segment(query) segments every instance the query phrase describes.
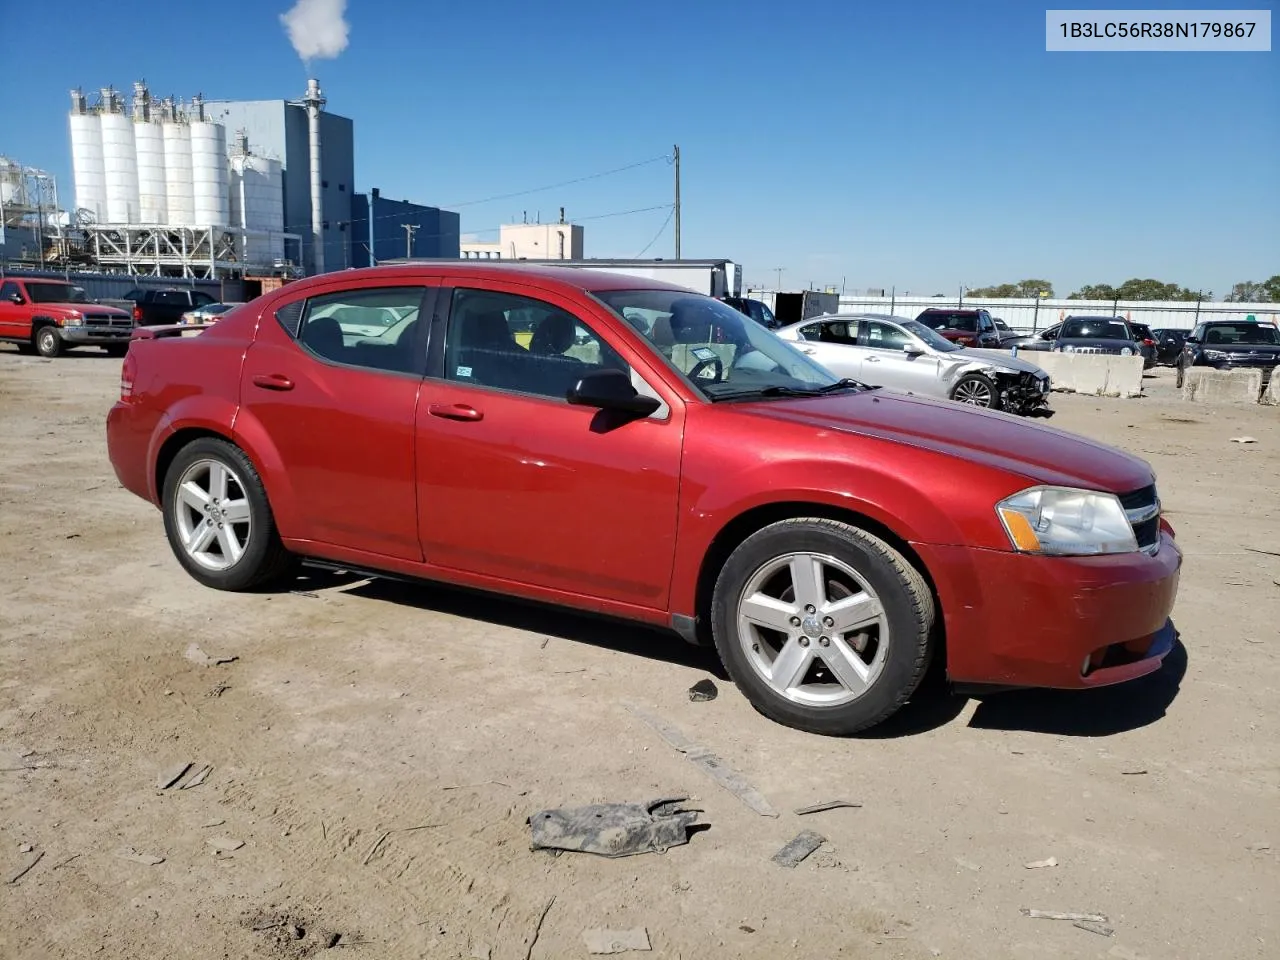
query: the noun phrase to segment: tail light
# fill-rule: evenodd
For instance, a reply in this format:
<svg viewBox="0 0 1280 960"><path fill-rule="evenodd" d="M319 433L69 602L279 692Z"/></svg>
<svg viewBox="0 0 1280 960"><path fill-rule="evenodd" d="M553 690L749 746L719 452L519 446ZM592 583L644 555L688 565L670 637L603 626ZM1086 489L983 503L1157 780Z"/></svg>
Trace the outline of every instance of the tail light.
<svg viewBox="0 0 1280 960"><path fill-rule="evenodd" d="M1154 346L1155 342L1153 339L1147 338L1143 340L1143 344L1149 346Z"/></svg>
<svg viewBox="0 0 1280 960"><path fill-rule="evenodd" d="M120 401L128 401L132 398L137 364L134 354L130 351L126 355L122 366L120 386Z"/></svg>
<svg viewBox="0 0 1280 960"><path fill-rule="evenodd" d="M132 318L135 323L142 322L143 316L140 304L135 303L132 310Z"/></svg>

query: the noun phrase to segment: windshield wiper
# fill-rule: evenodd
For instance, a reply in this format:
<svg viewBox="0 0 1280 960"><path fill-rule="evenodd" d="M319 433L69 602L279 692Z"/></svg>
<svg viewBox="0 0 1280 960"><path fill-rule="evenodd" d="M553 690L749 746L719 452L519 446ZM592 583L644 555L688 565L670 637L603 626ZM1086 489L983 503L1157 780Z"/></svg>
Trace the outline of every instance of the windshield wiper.
<svg viewBox="0 0 1280 960"><path fill-rule="evenodd" d="M710 398L714 401L747 399L765 397L813 397L848 389L878 389L878 386L871 386L849 378L845 378L834 383L815 388L797 388L784 385L774 385L752 390L745 390L716 395Z"/></svg>
<svg viewBox="0 0 1280 960"><path fill-rule="evenodd" d="M821 394L826 394L835 392L846 389L853 389L870 390L879 389L881 385L871 385L860 382L850 378L844 378L836 382L817 389L816 393Z"/></svg>

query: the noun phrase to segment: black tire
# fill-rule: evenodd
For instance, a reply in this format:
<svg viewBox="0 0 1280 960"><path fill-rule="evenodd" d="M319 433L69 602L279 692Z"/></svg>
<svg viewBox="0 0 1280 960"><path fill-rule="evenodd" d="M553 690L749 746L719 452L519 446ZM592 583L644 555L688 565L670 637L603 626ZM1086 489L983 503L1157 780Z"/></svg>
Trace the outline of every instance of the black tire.
<svg viewBox="0 0 1280 960"><path fill-rule="evenodd" d="M281 542L264 486L253 464L242 450L230 442L218 438L204 437L193 441L181 449L167 470L162 487L162 510L166 536L177 560L191 576L205 586L225 591L245 591L281 580L295 569L293 559ZM198 460L214 460L230 468L240 478L250 510L250 532L248 542L240 559L224 570L210 570L191 559L182 544L175 515L174 502L178 482L186 470Z"/></svg>
<svg viewBox="0 0 1280 960"><path fill-rule="evenodd" d="M108 357L117 358L121 358L125 357L128 351L128 344L119 345L115 344L103 347Z"/></svg>
<svg viewBox="0 0 1280 960"><path fill-rule="evenodd" d="M30 355L35 353L35 348L33 343L26 342L28 343L21 343L15 344L17 350L20 355Z"/></svg>
<svg viewBox="0 0 1280 960"><path fill-rule="evenodd" d="M801 518L776 522L754 533L733 551L719 574L714 588L711 617L715 647L730 677L757 711L777 722L806 732L845 737L879 724L900 709L913 695L926 673L932 657L936 610L932 594L920 573L897 550L883 540L850 524L827 519ZM857 698L841 705L816 707L800 704L779 693L752 667L737 631L737 608L742 594L755 571L775 559L797 551L828 555L854 568L880 598L889 627L889 643L881 672Z"/></svg>
<svg viewBox="0 0 1280 960"><path fill-rule="evenodd" d="M39 355L46 358L55 358L63 353L64 348L62 339L55 326L49 325L40 328L34 334L34 346Z"/></svg>
<svg viewBox="0 0 1280 960"><path fill-rule="evenodd" d="M950 398L957 402L992 409L998 408L1000 404L999 391L994 381L985 375L976 373L971 373L963 376L952 389ZM982 402L960 399L960 395L966 390L978 393L985 391L986 400Z"/></svg>

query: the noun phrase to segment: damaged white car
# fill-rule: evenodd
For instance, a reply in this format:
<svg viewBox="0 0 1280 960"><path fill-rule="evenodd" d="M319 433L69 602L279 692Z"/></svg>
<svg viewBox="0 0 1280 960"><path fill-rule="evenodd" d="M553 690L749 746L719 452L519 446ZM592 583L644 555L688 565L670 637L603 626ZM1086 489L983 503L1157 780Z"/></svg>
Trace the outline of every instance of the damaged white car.
<svg viewBox="0 0 1280 960"><path fill-rule="evenodd" d="M1051 386L1048 374L1033 363L1008 355L970 349L949 341L924 324L906 318L877 314L829 314L798 322L775 331L780 338L799 342L799 348L834 374L905 393L950 399L962 403L1026 415L1046 407Z"/></svg>

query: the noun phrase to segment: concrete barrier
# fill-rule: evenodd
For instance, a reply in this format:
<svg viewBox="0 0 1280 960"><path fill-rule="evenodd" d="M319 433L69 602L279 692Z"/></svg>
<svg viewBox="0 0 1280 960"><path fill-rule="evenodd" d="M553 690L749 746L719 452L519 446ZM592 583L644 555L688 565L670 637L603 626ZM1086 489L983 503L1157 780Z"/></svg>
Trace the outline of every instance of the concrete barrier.
<svg viewBox="0 0 1280 960"><path fill-rule="evenodd" d="M1271 405L1280 406L1280 368L1273 368L1269 382L1262 395L1260 403Z"/></svg>
<svg viewBox="0 0 1280 960"><path fill-rule="evenodd" d="M1089 395L1130 398L1142 395L1143 358L1138 355L1129 356L1038 351L1020 351L1017 357L1040 367L1050 376L1052 389ZM1009 356L1010 350L983 350L972 351L1000 356Z"/></svg>
<svg viewBox="0 0 1280 960"><path fill-rule="evenodd" d="M1258 403L1262 390L1262 371L1254 369L1218 370L1210 368L1192 367L1186 370L1182 395L1184 400L1202 403Z"/></svg>

